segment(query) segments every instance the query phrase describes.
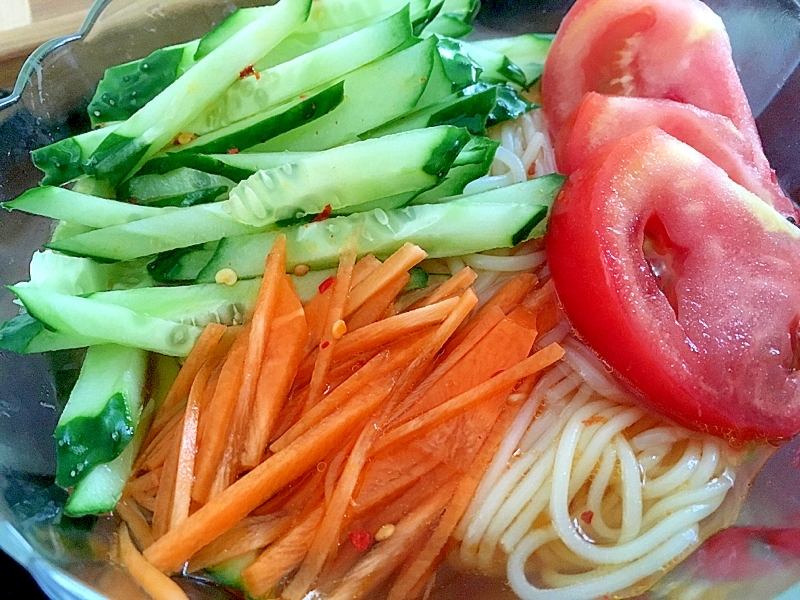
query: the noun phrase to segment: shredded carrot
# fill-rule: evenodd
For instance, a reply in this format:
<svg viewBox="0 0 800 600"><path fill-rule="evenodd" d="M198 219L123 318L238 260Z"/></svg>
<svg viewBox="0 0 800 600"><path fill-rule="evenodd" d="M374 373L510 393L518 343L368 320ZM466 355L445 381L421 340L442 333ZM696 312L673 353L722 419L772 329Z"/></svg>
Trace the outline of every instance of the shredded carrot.
<svg viewBox="0 0 800 600"><path fill-rule="evenodd" d="M406 560L409 554L427 534L430 527L440 515L453 493L455 485L452 481L442 485L439 490L397 523L393 535L383 542L376 545L346 576L326 598L330 600L350 600L364 596L381 584Z"/></svg>
<svg viewBox="0 0 800 600"><path fill-rule="evenodd" d="M463 293L477 278L477 274L469 267L464 267L434 290L429 294L407 308L407 310L411 310L432 304Z"/></svg>
<svg viewBox="0 0 800 600"><path fill-rule="evenodd" d="M389 592L388 600L402 600L419 597L425 584L440 560L444 558L442 551L467 509L484 473L488 468L502 440L522 405L518 403L513 405L507 405L497 420L466 473L462 478L442 517L431 536L427 538L421 551L409 562L405 564Z"/></svg>
<svg viewBox="0 0 800 600"><path fill-rule="evenodd" d="M422 249L415 245L406 243L383 262L381 266L368 275L364 280L354 286L350 294L343 314L345 319L351 315L362 306L365 302L405 273L425 258L426 254Z"/></svg>
<svg viewBox="0 0 800 600"><path fill-rule="evenodd" d="M226 560L266 546L273 542L285 533L292 523L293 517L285 515L248 516L227 532L195 554L188 566L188 572L195 572L220 563Z"/></svg>
<svg viewBox="0 0 800 600"><path fill-rule="evenodd" d="M146 550L146 556L156 567L166 572L174 572L198 550L231 528L250 512L277 492L284 486L315 465L338 443L343 434L358 427L390 393L393 384L390 379L381 379L372 384L361 394L322 421L280 452L273 455L195 512L183 523L170 531Z"/></svg>
<svg viewBox="0 0 800 600"><path fill-rule="evenodd" d="M179 586L172 580L150 564L135 547L130 537L127 527L123 523L119 530L119 553L121 562L141 588L155 600L188 600L187 596Z"/></svg>
<svg viewBox="0 0 800 600"><path fill-rule="evenodd" d="M357 254L357 250L355 240L351 240L342 250L336 278L332 290L332 294L323 332L309 387L309 396L307 401L306 408L310 408L320 400L324 394L328 372L333 359L334 350L337 345L338 340L333 334L333 328L336 322L344 319L344 311L350 289L353 270Z"/></svg>
<svg viewBox="0 0 800 600"><path fill-rule="evenodd" d="M133 466L133 472L137 472L140 470L146 470L151 471L161 467L164 463L170 450L173 446L177 435L179 435L179 429L183 414L182 410L177 410L170 420L148 446L142 449ZM183 409L183 405L179 407Z"/></svg>
<svg viewBox="0 0 800 600"><path fill-rule="evenodd" d="M561 359L564 353L563 349L557 344L550 345L485 382L435 407L416 418L392 430L377 442L372 451L377 452L391 445L420 435L431 428L463 411L464 409L498 393L507 388L510 389L516 382L541 370Z"/></svg>
<svg viewBox="0 0 800 600"><path fill-rule="evenodd" d="M311 512L295 527L290 530L282 539L270 546L250 565L242 571L242 578L249 593L256 598L267 594L277 585L284 576L295 568L303 559L306 554L309 544L322 518L323 510L321 506Z"/></svg>
<svg viewBox="0 0 800 600"><path fill-rule="evenodd" d="M410 275L406 272L395 279L395 280L364 302L364 304L347 319L347 329L352 332L366 325L373 323L382 317L390 309L396 298L410 281Z"/></svg>
<svg viewBox="0 0 800 600"><path fill-rule="evenodd" d="M182 427L178 426L179 431L164 463L157 493L156 493L152 519L152 534L155 539L161 538L169 529L175 489L177 478L180 453L179 437Z"/></svg>
<svg viewBox="0 0 800 600"><path fill-rule="evenodd" d="M176 468L176 479L172 499L171 515L169 521L169 528L175 527L188 517L191 503L191 491L194 478L194 467L197 448L197 437L200 406L205 389L208 380L198 377L192 386L185 409L183 421Z"/></svg>
<svg viewBox="0 0 800 600"><path fill-rule="evenodd" d="M454 337L447 346L451 348L459 344L479 321L481 314L498 306L506 315L523 301L538 282L538 278L530 273L520 273L511 279L484 304L477 313Z"/></svg>
<svg viewBox="0 0 800 600"><path fill-rule="evenodd" d="M208 323L198 338L178 373L159 410L159 414L150 429L148 440L156 435L164 423L159 419L161 414L171 414L178 404L187 398L192 384L200 369L206 361L213 356L214 351L221 339L227 328L223 325L215 323Z"/></svg>
<svg viewBox="0 0 800 600"><path fill-rule="evenodd" d="M246 434L241 444L242 449L241 464L247 468L253 468L261 461L274 430L278 415L289 393L297 371L308 336L308 332L303 308L288 277L284 275L282 279L278 312L269 335L269 343L265 351L256 393L256 400L252 407L250 420L247 426Z"/></svg>
<svg viewBox="0 0 800 600"><path fill-rule="evenodd" d="M232 419L239 396L239 387L242 379L244 359L248 345L249 327L247 326L234 343L229 352L220 372L214 394L210 401L201 414L199 426L198 448L195 465L195 482L192 489L192 498L202 503L208 501L214 481L220 469L231 434Z"/></svg>
<svg viewBox="0 0 800 600"><path fill-rule="evenodd" d="M140 547L145 548L152 544L154 540L150 526L146 519L139 509L138 503L131 497L124 494L115 506L115 512L127 525Z"/></svg>
<svg viewBox="0 0 800 600"><path fill-rule="evenodd" d="M286 235L278 235L267 257L263 276L250 325L247 348L244 358L244 363L239 394L232 416L232 435L235 443L244 435L257 392L258 382L279 302L287 283L286 268Z"/></svg>

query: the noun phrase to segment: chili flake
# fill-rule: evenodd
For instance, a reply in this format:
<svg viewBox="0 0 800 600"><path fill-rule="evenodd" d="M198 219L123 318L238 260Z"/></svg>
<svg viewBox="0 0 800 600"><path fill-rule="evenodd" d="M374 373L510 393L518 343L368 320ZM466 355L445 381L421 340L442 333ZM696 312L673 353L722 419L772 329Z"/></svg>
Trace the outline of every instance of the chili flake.
<svg viewBox="0 0 800 600"><path fill-rule="evenodd" d="M597 424L604 424L608 422L607 418L599 415L595 415L591 417L582 421L583 426L589 426Z"/></svg>
<svg viewBox="0 0 800 600"><path fill-rule="evenodd" d="M372 540L371 534L367 531L362 529L359 529L349 533L348 538L358 552L365 552L371 546Z"/></svg>
<svg viewBox="0 0 800 600"><path fill-rule="evenodd" d="M587 510L582 513L580 517L583 522L587 524L591 524L594 515L593 511L589 510Z"/></svg>
<svg viewBox="0 0 800 600"><path fill-rule="evenodd" d="M327 204L322 211L313 218L312 222L317 222L322 221L326 219L331 215L332 209L331 205Z"/></svg>
<svg viewBox="0 0 800 600"><path fill-rule="evenodd" d="M318 285L318 291L321 295L323 293L333 285L335 278L334 276L329 276L331 277L326 278L323 282Z"/></svg>
<svg viewBox="0 0 800 600"><path fill-rule="evenodd" d="M238 78L243 79L250 76L255 76L256 80L260 80L260 73L253 68L255 67L251 64L246 67L241 71Z"/></svg>
<svg viewBox="0 0 800 600"><path fill-rule="evenodd" d="M233 148L229 148L227 151L228 154L237 154L239 153L239 149L235 147L231 147Z"/></svg>

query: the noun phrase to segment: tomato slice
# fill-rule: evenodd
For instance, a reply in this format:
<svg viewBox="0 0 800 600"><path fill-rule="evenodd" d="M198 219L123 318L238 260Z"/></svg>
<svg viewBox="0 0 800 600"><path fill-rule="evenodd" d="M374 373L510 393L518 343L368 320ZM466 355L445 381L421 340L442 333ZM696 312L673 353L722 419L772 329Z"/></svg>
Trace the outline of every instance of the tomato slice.
<svg viewBox="0 0 800 600"><path fill-rule="evenodd" d="M721 19L699 0L578 0L564 19L549 51L542 78L542 103L554 134L558 132L587 92L594 91L605 94L668 99L690 104L702 109L728 117L756 149L761 146L750 108L733 63L729 40Z"/></svg>
<svg viewBox="0 0 800 600"><path fill-rule="evenodd" d="M546 241L548 262L560 301L576 332L647 404L688 427L737 440L787 438L800 431L800 379L797 372L800 311L800 230L755 196L731 181L719 167L694 149L652 126L608 145L607 155L573 174L554 205Z"/></svg>
<svg viewBox="0 0 800 600"><path fill-rule="evenodd" d="M576 170L596 152L604 152L603 148L608 144L648 126L656 126L702 153L725 171L730 178L769 203L785 217L798 218L794 205L783 193L766 158L759 148L754 148L728 118L690 105L669 100L611 96L588 92L562 129L556 141L556 160L561 172L569 174Z"/></svg>

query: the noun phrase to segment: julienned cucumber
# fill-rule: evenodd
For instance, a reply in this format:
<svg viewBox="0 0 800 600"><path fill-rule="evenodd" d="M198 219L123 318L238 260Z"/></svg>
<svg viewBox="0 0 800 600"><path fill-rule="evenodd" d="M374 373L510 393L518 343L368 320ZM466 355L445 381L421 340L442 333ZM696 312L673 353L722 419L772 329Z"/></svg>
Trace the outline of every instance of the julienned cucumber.
<svg viewBox="0 0 800 600"><path fill-rule="evenodd" d="M406 132L338 147L268 170L259 171L233 189L222 207L237 221L258 227L320 213L328 207L334 211L401 194L417 193L435 186L447 172L455 159L471 138L467 130L444 126Z"/></svg>
<svg viewBox="0 0 800 600"><path fill-rule="evenodd" d="M29 314L53 331L86 339L92 344L111 343L148 350L171 356L187 356L203 329L199 327L175 322L160 318L144 316L124 307L82 297L63 294L31 286L10 286L10 290L21 300Z"/></svg>
<svg viewBox="0 0 800 600"><path fill-rule="evenodd" d="M466 130L450 127L411 131L331 149L267 171L261 171L232 190L228 201L176 209L157 209L165 212L154 217L96 230L51 243L48 247L65 253L111 260L126 260L239 235L253 233L282 221L322 212L328 204L334 209L355 206L385 197L431 188L439 182L470 137Z"/></svg>
<svg viewBox="0 0 800 600"><path fill-rule="evenodd" d="M558 176L549 176L471 196L463 196L445 203L414 206L386 211L380 209L289 228L281 231L287 235L287 264L289 269L298 264L306 264L314 268L330 266L337 262L341 246L358 233L358 254L372 253L384 258L408 241L418 244L432 257L443 257L483 251L494 248L514 246L529 237L543 234L548 210L565 178ZM211 260L197 277L199 282L212 281L219 269L230 268L241 278L255 277L262 272L265 258L278 232L265 233L222 240Z"/></svg>
<svg viewBox="0 0 800 600"><path fill-rule="evenodd" d="M282 0L263 16L243 28L200 61L122 124L98 146L84 166L87 173L115 184L139 169L143 163L175 138L211 102L217 98L238 78L241 72L254 63L298 27L308 16L312 0Z"/></svg>
<svg viewBox="0 0 800 600"><path fill-rule="evenodd" d="M400 48L413 41L408 10L404 8L390 17L351 34L326 46L311 51L287 62L279 64L254 76L242 78L234 83L208 108L196 116L191 123L186 123L185 129L199 135L221 128L269 108L280 105L300 95L334 83L348 73Z"/></svg>
<svg viewBox="0 0 800 600"><path fill-rule="evenodd" d="M131 440L139 420L147 359L145 351L111 344L93 346L88 350L78 379L58 422L55 432L57 443L57 465L56 482L63 487L70 487L76 484L96 466L113 460L119 456Z"/></svg>

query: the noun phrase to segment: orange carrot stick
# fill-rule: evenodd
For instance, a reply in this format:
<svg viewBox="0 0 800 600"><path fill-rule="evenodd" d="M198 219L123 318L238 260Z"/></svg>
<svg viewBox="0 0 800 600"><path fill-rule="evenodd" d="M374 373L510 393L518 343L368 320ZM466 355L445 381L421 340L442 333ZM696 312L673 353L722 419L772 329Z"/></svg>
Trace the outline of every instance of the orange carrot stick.
<svg viewBox="0 0 800 600"><path fill-rule="evenodd" d="M294 527L280 540L268 548L250 565L242 571L242 578L249 594L255 597L263 596L272 590L285 575L293 570L303 559L306 554L310 541L322 517L323 510L321 505L311 512Z"/></svg>
<svg viewBox="0 0 800 600"><path fill-rule="evenodd" d="M191 388L185 409L182 427L182 433L179 445L176 472L176 480L173 493L171 513L169 521L169 528L175 527L188 517L191 503L191 491L194 478L194 468L197 445L197 438L200 404L211 372L207 372L207 376L197 378Z"/></svg>
<svg viewBox="0 0 800 600"><path fill-rule="evenodd" d="M276 540L285 533L292 523L293 517L286 515L263 515L246 517L230 530L202 549L193 557L188 566L188 572L195 572L220 563L226 560L266 546Z"/></svg>
<svg viewBox="0 0 800 600"><path fill-rule="evenodd" d="M373 383L361 394L322 421L283 450L271 456L193 514L179 526L171 530L146 550L146 556L156 567L166 572L174 572L198 550L231 528L254 509L267 500L286 485L314 466L338 444L345 433L359 427L363 422L389 394L393 383L389 378L384 378Z"/></svg>
<svg viewBox="0 0 800 600"><path fill-rule="evenodd" d="M339 333L338 329L344 326L344 311L351 285L351 280L357 252L355 239L349 242L341 251L339 264L336 277L332 287L333 291L324 329L309 387L309 394L306 409L311 407L321 399L325 392L327 376L333 357L333 353L339 339L344 332Z"/></svg>
<svg viewBox="0 0 800 600"><path fill-rule="evenodd" d="M431 536L427 539L421 551L403 567L400 574L394 582L390 591L388 600L405 600L419 596L425 583L443 558L442 550L466 511L477 488L515 416L523 404L517 403L505 407L469 468L461 480L442 517Z"/></svg>
<svg viewBox="0 0 800 600"><path fill-rule="evenodd" d="M350 399L372 381L406 364L419 354L425 341L416 340L399 345L399 347L386 349L371 360L321 401L307 412L279 438L269 448L274 452L279 452L310 429L322 419L333 413L337 408Z"/></svg>
<svg viewBox="0 0 800 600"><path fill-rule="evenodd" d="M241 465L246 468L253 468L261 461L274 430L278 415L292 386L308 336L306 321L302 306L288 277L284 275L278 312L271 328L256 391L256 399L251 410L251 415L242 444Z"/></svg>
<svg viewBox="0 0 800 600"><path fill-rule="evenodd" d="M284 287L287 283L286 268L286 235L278 235L266 260L265 269L250 325L247 348L244 358L244 364L238 398L232 417L232 436L235 441L244 435L256 395L259 378L278 305Z"/></svg>
<svg viewBox="0 0 800 600"><path fill-rule="evenodd" d="M383 264L352 289L347 302L343 318L349 317L370 298L425 258L426 252L414 244L406 243L383 262Z"/></svg>
<svg viewBox="0 0 800 600"><path fill-rule="evenodd" d="M188 397L192 383L203 364L212 356L214 350L221 339L227 328L223 325L215 323L208 323L192 348L168 392L159 410L159 414L151 427L148 439L152 438L164 424L161 418L162 414L171 414L173 409L182 401Z"/></svg>
<svg viewBox="0 0 800 600"><path fill-rule="evenodd" d="M151 529L149 524L139 509L138 505L133 498L125 494L122 497L118 502L115 508L115 512L126 524L141 547L145 548L152 544L154 540Z"/></svg>
<svg viewBox="0 0 800 600"><path fill-rule="evenodd" d="M203 411L199 425L199 440L195 466L195 482L192 489L192 498L202 503L207 501L230 439L232 419L239 394L239 388L242 377L244 357L247 350L249 327L246 327L234 343L222 367L213 397Z"/></svg>
<svg viewBox="0 0 800 600"><path fill-rule="evenodd" d="M464 267L425 297L419 300L405 310L411 310L432 304L451 297L462 294L477 278L477 274L469 267Z"/></svg>
<svg viewBox="0 0 800 600"><path fill-rule="evenodd" d="M557 344L553 343L531 356L475 387L435 407L416 418L388 432L373 446L373 451L377 452L393 444L418 437L436 425L462 412L467 408L512 386L518 381L547 367L563 357L565 351Z"/></svg>
<svg viewBox="0 0 800 600"><path fill-rule="evenodd" d="M152 519L152 536L157 539L164 535L170 528L170 523L180 452L179 439L176 435L175 442L171 447L163 467L155 500ZM178 435L181 429L180 425Z"/></svg>
<svg viewBox="0 0 800 600"><path fill-rule="evenodd" d="M406 272L399 277L370 298L357 310L347 319L347 328L350 333L366 325L373 323L381 318L392 305L395 299L402 291L408 283L410 279L410 275Z"/></svg>
<svg viewBox="0 0 800 600"><path fill-rule="evenodd" d="M405 560L427 533L429 528L438 518L452 495L455 486L453 482L446 482L439 490L397 523L393 535L384 541L379 543L358 563L326 598L330 600L350 600L363 597L386 580Z"/></svg>
<svg viewBox="0 0 800 600"><path fill-rule="evenodd" d="M119 549L120 559L122 563L137 583L155 600L188 600L187 596L175 582L155 568L142 556L133 544L126 526L122 524L119 530Z"/></svg>

